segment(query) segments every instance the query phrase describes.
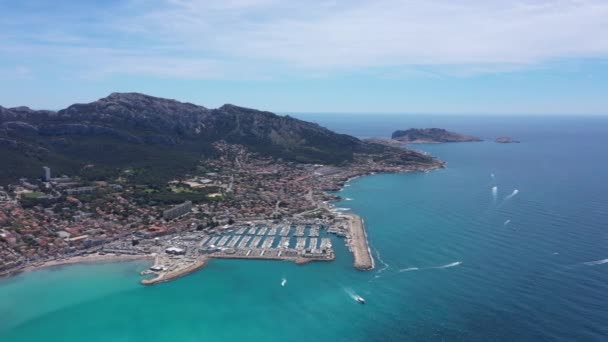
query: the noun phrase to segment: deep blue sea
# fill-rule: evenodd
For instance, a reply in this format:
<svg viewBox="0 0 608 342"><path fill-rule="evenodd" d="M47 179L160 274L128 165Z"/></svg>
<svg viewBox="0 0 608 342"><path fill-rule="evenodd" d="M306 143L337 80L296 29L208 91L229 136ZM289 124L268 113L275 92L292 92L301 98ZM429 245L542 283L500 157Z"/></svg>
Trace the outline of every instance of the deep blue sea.
<svg viewBox="0 0 608 342"><path fill-rule="evenodd" d="M140 286L138 272L148 265L141 262L67 266L38 271L0 280L0 341L327 341L608 341L608 173L608 117L529 117L339 114L291 114L358 137L389 136L392 131L412 127L438 127L483 137L485 142L414 146L449 162L446 169L428 173L404 174L385 174L356 178L339 194L347 199L336 204L364 217L377 268L366 273L352 269L352 259L340 240L336 240L337 258L334 262L298 266L288 262L215 260L204 270L173 282L151 287ZM522 141L518 144L495 144L492 138L505 135ZM354 302L349 293L356 293L368 300L364 306ZM279 285L284 276L288 281L284 288Z"/></svg>

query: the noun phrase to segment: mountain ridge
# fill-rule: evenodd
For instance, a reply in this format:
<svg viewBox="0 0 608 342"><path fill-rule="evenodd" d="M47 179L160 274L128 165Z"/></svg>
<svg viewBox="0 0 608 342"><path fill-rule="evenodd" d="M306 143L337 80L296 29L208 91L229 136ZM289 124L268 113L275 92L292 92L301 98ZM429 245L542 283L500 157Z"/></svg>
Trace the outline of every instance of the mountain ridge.
<svg viewBox="0 0 608 342"><path fill-rule="evenodd" d="M12 108L0 107L0 139L6 143L0 144L0 155L9 167L0 168L0 182L25 176L30 177L39 174L40 167L47 164L60 172L73 174L81 171L83 165L96 164L110 173L126 167L146 168L151 174L159 170L166 178L180 172L185 172L202 159L216 157L216 152L211 144L218 141L243 145L254 152L295 162L341 165L351 163L357 153L382 153L387 147L362 141L349 135L336 133L317 124L286 116L230 104L213 109L194 104L137 93L112 93L105 97L89 103L76 103L58 111L34 110L24 106ZM402 160L431 163L431 159L427 156L411 153Z"/></svg>

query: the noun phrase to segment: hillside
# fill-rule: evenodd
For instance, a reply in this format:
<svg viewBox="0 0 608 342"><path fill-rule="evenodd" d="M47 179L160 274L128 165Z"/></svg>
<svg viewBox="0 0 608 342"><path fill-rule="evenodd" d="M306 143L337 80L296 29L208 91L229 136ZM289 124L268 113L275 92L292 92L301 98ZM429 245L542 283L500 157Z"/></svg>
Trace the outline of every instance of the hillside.
<svg viewBox="0 0 608 342"><path fill-rule="evenodd" d="M95 102L84 104L75 104L57 112L40 110L32 110L26 107L8 108L0 107L0 153L3 163L0 173L0 184L23 177L39 177L42 165L48 165L58 173L75 174L97 178L115 174L119 169L140 168L154 181L185 173L194 168L201 158L213 158L216 152L212 146L213 142L224 140L229 143L242 144L252 151L277 158L304 163L343 164L351 162L355 153L381 152L389 147L362 141L354 137L333 132L316 124L289 117L228 104L216 109L135 93L114 93ZM405 161L432 162L429 157L409 152Z"/></svg>

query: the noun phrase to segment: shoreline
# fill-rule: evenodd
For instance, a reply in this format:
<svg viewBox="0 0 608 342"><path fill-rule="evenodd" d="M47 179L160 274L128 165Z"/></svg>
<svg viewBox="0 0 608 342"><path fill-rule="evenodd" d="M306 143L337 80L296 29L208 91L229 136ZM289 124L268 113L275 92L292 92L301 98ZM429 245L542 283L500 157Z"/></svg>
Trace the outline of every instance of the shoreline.
<svg viewBox="0 0 608 342"><path fill-rule="evenodd" d="M347 244L350 248L354 258L353 267L359 270L372 270L375 265L363 219L358 214L338 212L321 204L319 206L331 210L338 217L347 218L349 234ZM157 256L153 254L139 254L135 255L127 254L95 254L82 255L44 261L27 265L1 273L0 278L15 276L22 273L35 271L51 267L83 263L104 263L141 260L154 260ZM337 182L338 190L330 190L325 193L341 192L350 181L360 177L378 174L398 174L403 173L426 172L444 168L446 163L440 162L429 166L422 166L418 165L410 169L384 171L380 170L374 171L356 172ZM211 258L204 257L185 267L168 273L163 273L152 279L145 279L140 282L144 285L152 285L158 283L170 281L196 271L206 266ZM313 261L295 258L289 261L301 264ZM337 194L338 198L330 202L335 202L343 198ZM260 257L256 258L241 258L244 259L267 259Z"/></svg>
<svg viewBox="0 0 608 342"><path fill-rule="evenodd" d="M64 259L56 259L27 265L27 266L0 274L0 278L7 278L18 275L23 273L32 272L48 268L67 265L93 263L108 263L140 260L153 259L154 255L125 255L105 254L103 255L95 253L89 255L68 257Z"/></svg>

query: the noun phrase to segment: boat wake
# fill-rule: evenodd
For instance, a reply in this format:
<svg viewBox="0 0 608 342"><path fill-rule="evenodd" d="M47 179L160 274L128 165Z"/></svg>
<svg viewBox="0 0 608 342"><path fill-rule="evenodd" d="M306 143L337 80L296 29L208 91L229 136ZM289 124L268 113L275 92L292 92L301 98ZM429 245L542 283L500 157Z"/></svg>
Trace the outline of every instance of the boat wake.
<svg viewBox="0 0 608 342"><path fill-rule="evenodd" d="M356 299L357 295L351 288L344 288L344 290L352 299Z"/></svg>
<svg viewBox="0 0 608 342"><path fill-rule="evenodd" d="M398 272L405 272L416 271L420 269L417 267L410 267L408 268L404 268L399 270Z"/></svg>
<svg viewBox="0 0 608 342"><path fill-rule="evenodd" d="M517 190L516 188L512 193L505 198L505 202L506 201L510 199L517 195L519 192L518 188Z"/></svg>
<svg viewBox="0 0 608 342"><path fill-rule="evenodd" d="M506 226L510 224L511 220L509 219L505 221L503 225L504 226Z"/></svg>
<svg viewBox="0 0 608 342"><path fill-rule="evenodd" d="M584 262L583 264L588 266L592 266L604 264L608 263L608 259L604 259L600 260L592 261L588 262Z"/></svg>
<svg viewBox="0 0 608 342"><path fill-rule="evenodd" d="M379 251L375 248L373 249L375 250L377 259L382 263L383 267L377 271L377 275L381 274L383 272L389 268L389 265L381 259Z"/></svg>
<svg viewBox="0 0 608 342"><path fill-rule="evenodd" d="M442 269L449 268L461 265L462 263L461 261L457 261L452 263L440 266L434 267L434 268L438 269Z"/></svg>
<svg viewBox="0 0 608 342"><path fill-rule="evenodd" d="M348 288L344 288L345 292L354 300L362 304L366 303L365 302L365 299L353 291L352 289Z"/></svg>
<svg viewBox="0 0 608 342"><path fill-rule="evenodd" d="M351 201L354 199L350 198L346 197L346 198L343 199L347 201Z"/></svg>

